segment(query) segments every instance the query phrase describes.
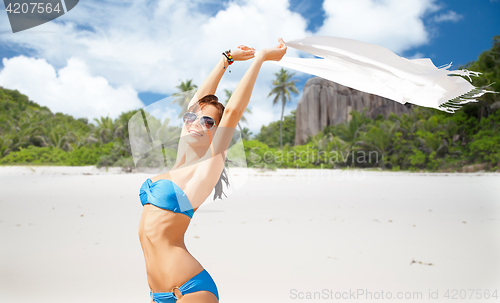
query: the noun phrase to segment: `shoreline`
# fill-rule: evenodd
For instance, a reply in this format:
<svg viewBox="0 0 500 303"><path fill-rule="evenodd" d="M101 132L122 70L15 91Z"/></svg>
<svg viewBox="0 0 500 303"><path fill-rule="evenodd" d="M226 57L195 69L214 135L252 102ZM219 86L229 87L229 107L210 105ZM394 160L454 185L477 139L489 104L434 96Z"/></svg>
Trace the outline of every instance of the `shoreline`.
<svg viewBox="0 0 500 303"><path fill-rule="evenodd" d="M500 176L500 171L484 171L484 170L473 172L434 172L422 170L418 171L395 171L370 168L366 169L360 168L345 168L337 169L315 168L284 168L286 169L279 168L275 170L270 169L252 168L231 168L230 170L237 175L241 172L250 176L279 176L311 174L318 174L318 172L326 172L326 174L334 174L350 172L377 173L385 175L437 176L445 176L449 175L458 176ZM0 175L18 174L43 175L106 175L113 174L134 175L138 174L153 175L142 172L138 172L134 169L130 172L126 172L120 167L104 167L98 168L95 166L60 166L38 165L2 165L0 168Z"/></svg>

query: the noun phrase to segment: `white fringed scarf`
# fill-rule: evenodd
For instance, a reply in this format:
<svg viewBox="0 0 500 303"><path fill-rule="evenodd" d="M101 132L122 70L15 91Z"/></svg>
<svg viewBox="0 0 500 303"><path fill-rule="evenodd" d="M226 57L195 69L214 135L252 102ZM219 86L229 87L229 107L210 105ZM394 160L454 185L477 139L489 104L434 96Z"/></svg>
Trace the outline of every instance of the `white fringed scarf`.
<svg viewBox="0 0 500 303"><path fill-rule="evenodd" d="M284 57L279 61L272 61L281 66L317 76L360 91L381 96L404 104L408 102L416 105L433 108L452 113L466 103L471 102L477 102L477 98L490 91L475 87L461 76L467 76L470 80L470 75L478 76L478 72L463 70L447 70L452 64L437 68L429 58L415 59L408 59L401 57L381 46L344 38L321 36L312 37L286 42L287 46L309 53L323 59L296 58Z"/></svg>

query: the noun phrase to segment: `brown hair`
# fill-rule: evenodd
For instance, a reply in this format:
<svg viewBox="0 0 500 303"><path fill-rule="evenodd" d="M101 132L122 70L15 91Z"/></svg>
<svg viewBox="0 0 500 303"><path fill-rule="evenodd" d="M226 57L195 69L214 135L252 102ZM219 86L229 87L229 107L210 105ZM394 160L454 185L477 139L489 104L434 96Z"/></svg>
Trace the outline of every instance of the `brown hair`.
<svg viewBox="0 0 500 303"><path fill-rule="evenodd" d="M216 121L216 124L219 125L223 115L225 108L225 106L220 103L215 95L206 95L197 102L187 109L187 111L196 111L201 108L201 109L208 105L211 105L217 108L218 112L218 121ZM216 117L213 118L216 119Z"/></svg>
<svg viewBox="0 0 500 303"><path fill-rule="evenodd" d="M211 105L217 108L219 116L215 124L219 125L223 115L225 108L218 100L218 98L214 95L206 95L197 102L187 109L187 111L196 111L201 108L201 109L208 105ZM225 166L222 171L219 179L217 183L214 188L215 192L213 197L214 201L217 198L222 199L222 193L227 197L223 191L222 181L226 182L226 188L229 184L228 178ZM226 158L225 161L232 162Z"/></svg>

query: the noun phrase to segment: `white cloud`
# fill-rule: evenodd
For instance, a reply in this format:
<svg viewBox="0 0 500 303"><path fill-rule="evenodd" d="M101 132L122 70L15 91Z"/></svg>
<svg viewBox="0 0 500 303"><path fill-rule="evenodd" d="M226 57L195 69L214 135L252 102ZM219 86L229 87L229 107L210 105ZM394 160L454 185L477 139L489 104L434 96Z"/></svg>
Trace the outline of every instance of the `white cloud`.
<svg viewBox="0 0 500 303"><path fill-rule="evenodd" d="M435 12L438 8L433 0L389 0L385 1L367 0L325 0L323 7L326 13L326 17L323 25L316 35L335 36L349 38L361 41L380 45L400 54L405 51L415 47L420 46L429 42L429 36L422 19L428 13Z"/></svg>
<svg viewBox="0 0 500 303"><path fill-rule="evenodd" d="M139 108L144 104L138 99L136 91L129 85L125 84L115 88L111 87L106 79L100 76L92 76L89 72L85 62L79 59L72 58L68 60L67 66L57 71L44 59L29 58L24 56L19 56L9 59L3 59L4 68L0 72L0 85L7 88L16 89L25 94L33 101L43 106L47 106L53 112L60 112L74 116L75 118L86 117L90 120L108 115L112 118L117 118L121 112Z"/></svg>
<svg viewBox="0 0 500 303"><path fill-rule="evenodd" d="M33 35L12 35L0 37L7 43L18 44L35 50L38 57L46 58L48 62L57 67L62 67L70 57L80 58L87 63L92 74L104 76L114 85L128 83L139 91L149 91L165 94L171 94L180 80L194 78L194 82L200 84L220 58L222 51L245 43L258 49L276 45L278 37L292 39L306 36L306 21L298 14L287 10L287 0L262 1L264 0L244 2L240 4L230 3L226 9L212 17L196 10L191 1L168 1L162 0L151 6L144 0L118 6L112 3L90 2L79 3L76 16L72 17L71 12L67 15L66 24L51 22L39 26L36 30L57 32L55 34ZM95 27L95 32L77 30L77 25ZM243 72L233 67L233 74L242 76Z"/></svg>
<svg viewBox="0 0 500 303"><path fill-rule="evenodd" d="M32 100L41 100L54 111L73 113L77 116L104 116L108 110L113 115L139 105L135 91L146 91L168 95L174 92L181 80L192 79L199 86L219 60L222 51L243 44L259 49L276 45L278 36L286 41L312 35L329 35L345 37L382 45L396 52L401 52L426 43L429 39L427 30L422 21L423 16L439 9L433 0L380 1L376 0L325 0L324 7L327 17L323 25L317 33L308 32L306 19L290 10L288 0L243 0L227 2L218 13L199 11L200 0L175 1L171 0L148 1L144 0L128 1L90 1L80 1L75 9L55 21L46 23L32 30L34 34L0 35L0 42L13 47L21 46L33 50L37 57L47 61L23 58L20 62L9 60L11 67L5 67L2 74L14 71L23 76L3 78L7 88L22 87ZM261 126L279 118L281 109L276 105L273 109L271 100L267 98L274 75L281 67L265 62L260 72L249 107L255 113L247 116L249 128L255 133L259 131ZM232 73L225 73L217 92L221 99L225 97L222 89L234 90L251 62L237 62L231 66ZM67 70L72 71L72 90L64 89L70 85L63 82ZM31 83L26 80L33 71L43 74ZM107 96L107 101L99 103L91 100L97 96ZM0 31L8 29L8 21L0 21ZM298 56L298 52L289 48L287 56ZM65 101L69 98L80 101L78 105ZM48 89L52 86L64 90L64 95L56 89ZM35 34L36 30L53 33ZM128 101L116 102L117 96ZM88 91L90 82L93 89ZM286 114L292 109L287 107ZM95 91L98 86L102 91Z"/></svg>
<svg viewBox="0 0 500 303"><path fill-rule="evenodd" d="M451 21L452 22L456 22L464 18L463 17L463 16L456 13L457 12L452 11L448 11L448 12L441 14L438 15L433 18L434 21L438 23L441 22Z"/></svg>

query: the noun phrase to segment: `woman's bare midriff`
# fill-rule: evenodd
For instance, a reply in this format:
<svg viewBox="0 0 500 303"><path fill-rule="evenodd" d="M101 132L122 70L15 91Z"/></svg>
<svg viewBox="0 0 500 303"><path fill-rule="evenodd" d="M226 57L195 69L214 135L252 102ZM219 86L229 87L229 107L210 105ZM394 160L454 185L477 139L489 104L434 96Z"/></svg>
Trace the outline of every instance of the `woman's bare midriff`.
<svg viewBox="0 0 500 303"><path fill-rule="evenodd" d="M173 287L179 287L194 276L203 270L202 266L188 251L184 242L184 236L191 219L184 214L162 209L150 204L145 204L143 210L139 225L139 237L145 258L148 282L149 286L153 293L162 292L171 292Z"/></svg>

